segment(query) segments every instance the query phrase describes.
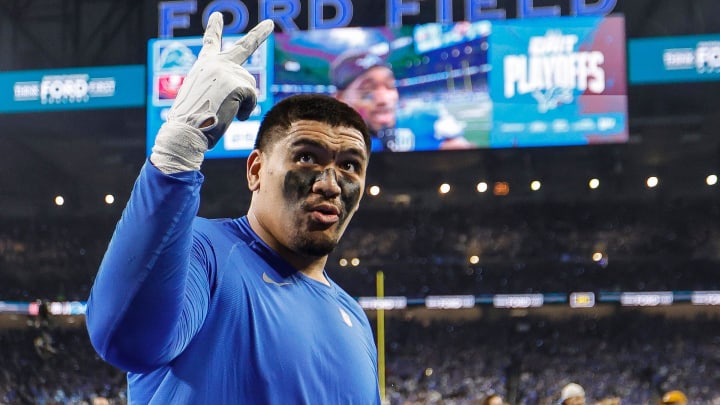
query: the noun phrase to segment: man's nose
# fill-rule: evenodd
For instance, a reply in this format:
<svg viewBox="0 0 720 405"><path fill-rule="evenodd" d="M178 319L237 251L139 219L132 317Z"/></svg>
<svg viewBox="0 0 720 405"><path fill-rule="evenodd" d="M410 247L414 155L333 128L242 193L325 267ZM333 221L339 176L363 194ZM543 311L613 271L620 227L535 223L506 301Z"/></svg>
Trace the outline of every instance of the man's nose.
<svg viewBox="0 0 720 405"><path fill-rule="evenodd" d="M374 90L374 100L379 103L381 102L383 103L387 103L391 97L392 92L395 91L385 86L380 86Z"/></svg>
<svg viewBox="0 0 720 405"><path fill-rule="evenodd" d="M341 193L341 189L339 185L336 172L333 168L328 168L319 173L317 177L316 177L312 188L313 192L317 193L322 194L327 197L333 197L338 195Z"/></svg>

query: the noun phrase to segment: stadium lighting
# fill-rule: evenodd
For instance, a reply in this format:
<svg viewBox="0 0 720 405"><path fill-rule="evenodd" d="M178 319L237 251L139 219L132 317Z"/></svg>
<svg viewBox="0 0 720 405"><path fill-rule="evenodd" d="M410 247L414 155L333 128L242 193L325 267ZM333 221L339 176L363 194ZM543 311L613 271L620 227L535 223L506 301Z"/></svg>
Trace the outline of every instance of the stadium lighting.
<svg viewBox="0 0 720 405"><path fill-rule="evenodd" d="M59 195L54 198L54 203L58 206L63 206L65 201L63 196Z"/></svg>
<svg viewBox="0 0 720 405"><path fill-rule="evenodd" d="M339 265L342 267L346 267L348 264L348 260L344 258L341 258L339 261Z"/></svg>
<svg viewBox="0 0 720 405"><path fill-rule="evenodd" d="M446 183L442 183L439 188L439 192L442 194L446 194L450 191L451 187L450 184Z"/></svg>
<svg viewBox="0 0 720 405"><path fill-rule="evenodd" d="M646 184L648 188L653 188L657 186L659 182L659 179L655 176L651 176L647 178L646 183Z"/></svg>
<svg viewBox="0 0 720 405"><path fill-rule="evenodd" d="M479 260L479 256L475 255L471 255L473 256L470 256L469 261L470 264L478 264L480 259Z"/></svg>
<svg viewBox="0 0 720 405"><path fill-rule="evenodd" d="M718 176L714 174L713 174L706 176L706 184L709 186L713 186L717 184L718 180Z"/></svg>
<svg viewBox="0 0 720 405"><path fill-rule="evenodd" d="M360 259L358 258L352 258L350 262L352 266L356 267L359 266L360 262Z"/></svg>
<svg viewBox="0 0 720 405"><path fill-rule="evenodd" d="M530 189L533 191L538 191L541 187L542 186L541 182L537 180L533 180L530 184Z"/></svg>
<svg viewBox="0 0 720 405"><path fill-rule="evenodd" d="M509 194L510 190L510 188L509 183L505 182L496 182L494 185L493 191L494 195L499 196L505 196Z"/></svg>
<svg viewBox="0 0 720 405"><path fill-rule="evenodd" d="M477 192L482 193L486 192L488 189L488 184L485 182L479 182L476 187Z"/></svg>
<svg viewBox="0 0 720 405"><path fill-rule="evenodd" d="M591 178L588 183L588 187L591 189L596 189L599 187L600 183L599 179L595 178Z"/></svg>
<svg viewBox="0 0 720 405"><path fill-rule="evenodd" d="M115 199L115 197L111 194L106 194L104 198L105 203L109 205L114 203Z"/></svg>
<svg viewBox="0 0 720 405"><path fill-rule="evenodd" d="M376 185L373 185L369 187L368 191L369 195L374 196L378 196L380 193L380 187Z"/></svg>
<svg viewBox="0 0 720 405"><path fill-rule="evenodd" d="M599 262L601 261L603 257L603 253L599 252L594 252L592 255L592 260L595 262Z"/></svg>

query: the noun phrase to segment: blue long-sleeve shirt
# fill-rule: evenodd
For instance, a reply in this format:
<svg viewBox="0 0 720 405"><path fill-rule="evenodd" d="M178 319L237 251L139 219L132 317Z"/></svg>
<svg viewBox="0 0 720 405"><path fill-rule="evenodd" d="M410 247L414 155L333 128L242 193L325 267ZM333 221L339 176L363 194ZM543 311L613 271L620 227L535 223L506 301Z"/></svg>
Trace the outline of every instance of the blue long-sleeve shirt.
<svg viewBox="0 0 720 405"><path fill-rule="evenodd" d="M89 297L87 309L87 325L92 344L103 359L128 372L128 394L130 404L374 404L380 404L377 369L377 355L368 319L356 301L331 280L329 287L300 273L262 241L251 229L246 218L213 220L196 217L203 178L199 171L165 175L147 161L137 180L130 199L116 228Z"/></svg>

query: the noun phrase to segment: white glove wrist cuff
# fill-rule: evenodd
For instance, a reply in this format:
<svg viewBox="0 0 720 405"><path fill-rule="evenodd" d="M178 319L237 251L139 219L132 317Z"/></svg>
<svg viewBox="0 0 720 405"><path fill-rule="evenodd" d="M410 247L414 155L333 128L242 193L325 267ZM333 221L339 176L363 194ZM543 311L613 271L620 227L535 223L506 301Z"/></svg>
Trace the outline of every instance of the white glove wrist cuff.
<svg viewBox="0 0 720 405"><path fill-rule="evenodd" d="M208 142L206 136L198 129L186 124L169 121L162 125L155 140L155 144L152 149L150 160L159 170L166 174L199 170L204 158L204 154L208 148Z"/></svg>

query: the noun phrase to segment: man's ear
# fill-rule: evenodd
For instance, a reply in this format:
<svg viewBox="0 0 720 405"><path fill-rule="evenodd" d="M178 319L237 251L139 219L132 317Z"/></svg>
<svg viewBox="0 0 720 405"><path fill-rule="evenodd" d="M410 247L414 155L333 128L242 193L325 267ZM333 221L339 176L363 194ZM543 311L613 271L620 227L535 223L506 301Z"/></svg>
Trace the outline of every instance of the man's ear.
<svg viewBox="0 0 720 405"><path fill-rule="evenodd" d="M248 186L251 192L257 191L260 187L260 170L262 165L262 161L263 155L258 149L254 149L248 157L247 162L247 168L246 173Z"/></svg>

